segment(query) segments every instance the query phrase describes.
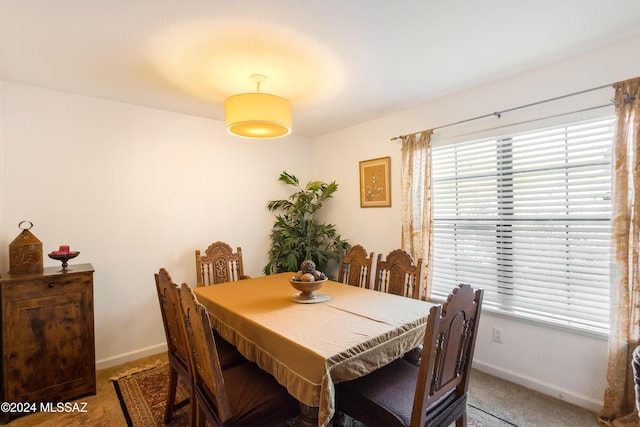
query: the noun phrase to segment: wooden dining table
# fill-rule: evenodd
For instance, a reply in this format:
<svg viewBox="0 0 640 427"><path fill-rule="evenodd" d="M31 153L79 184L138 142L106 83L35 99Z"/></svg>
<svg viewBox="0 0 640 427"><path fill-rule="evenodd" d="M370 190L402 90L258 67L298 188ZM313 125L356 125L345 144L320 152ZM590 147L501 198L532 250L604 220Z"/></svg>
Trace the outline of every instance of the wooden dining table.
<svg viewBox="0 0 640 427"><path fill-rule="evenodd" d="M352 286L328 280L317 293L323 301L316 303L300 303L295 296L298 292L288 282L294 273L280 273L193 289L197 298L209 310L213 327L227 340L235 345L244 356L275 377L301 404L301 426L326 426L331 424L335 409L335 384L363 376L400 357L421 344L424 336L427 318L431 303Z"/></svg>

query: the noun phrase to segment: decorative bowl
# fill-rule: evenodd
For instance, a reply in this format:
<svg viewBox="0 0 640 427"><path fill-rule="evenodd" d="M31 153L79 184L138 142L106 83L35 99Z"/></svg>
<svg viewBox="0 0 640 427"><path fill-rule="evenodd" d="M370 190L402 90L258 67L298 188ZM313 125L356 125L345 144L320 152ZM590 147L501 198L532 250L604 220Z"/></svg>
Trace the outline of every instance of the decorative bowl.
<svg viewBox="0 0 640 427"><path fill-rule="evenodd" d="M69 260L74 258L78 256L80 252L79 251L75 251L63 252L55 251L53 252L48 254L49 258L60 261L62 261L62 269L65 270L67 269L68 261Z"/></svg>
<svg viewBox="0 0 640 427"><path fill-rule="evenodd" d="M320 289L328 279L324 279L315 281L301 281L290 278L289 280L291 284L296 290L300 291L300 294L296 297L301 300L313 300L317 295L313 293Z"/></svg>

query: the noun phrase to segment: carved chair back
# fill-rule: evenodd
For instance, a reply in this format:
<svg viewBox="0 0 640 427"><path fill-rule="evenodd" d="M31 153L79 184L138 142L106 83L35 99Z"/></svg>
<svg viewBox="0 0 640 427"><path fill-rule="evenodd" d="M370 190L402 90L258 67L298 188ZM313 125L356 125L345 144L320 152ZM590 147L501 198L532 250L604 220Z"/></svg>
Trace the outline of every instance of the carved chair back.
<svg viewBox="0 0 640 427"><path fill-rule="evenodd" d="M419 258L417 263L414 264L413 258L409 253L402 249L396 249L388 254L385 260L382 259L382 254L378 255L376 267L374 289L380 291L408 297L416 299L422 299L421 280L423 259Z"/></svg>
<svg viewBox="0 0 640 427"><path fill-rule="evenodd" d="M231 420L233 416L226 391L221 367L208 311L197 299L191 288L186 283L181 286L180 292L182 311L185 321L185 326L194 377L194 385L198 409L201 413L206 407L207 417L213 417L218 425L223 425Z"/></svg>
<svg viewBox="0 0 640 427"><path fill-rule="evenodd" d="M483 295L483 289L474 290L468 285L459 285L449 296L447 301L442 305L437 305L431 308L427 323L421 363L419 368L417 385L413 405L411 426L423 426L433 407L440 404L445 396L456 395L456 401L462 401L467 393L481 310ZM466 410L462 414L466 420Z"/></svg>
<svg viewBox="0 0 640 427"><path fill-rule="evenodd" d="M202 256L199 250L195 250L197 277L197 287L212 285L225 282L230 282L239 280L249 277L244 275L241 247L237 247L235 254L229 244L219 241L210 245Z"/></svg>
<svg viewBox="0 0 640 427"><path fill-rule="evenodd" d="M173 415L173 411L188 402L175 402L178 376L187 385L193 399L192 377L190 360L184 322L180 304L179 289L166 270L162 268L154 275L167 343L170 375L169 389L165 414L165 423L169 423Z"/></svg>
<svg viewBox="0 0 640 427"><path fill-rule="evenodd" d="M342 256L340 262L338 274L338 281L347 284L358 287L369 288L370 284L371 268L374 255L372 251L367 257L367 253L364 247L360 245L356 245L351 247L347 254Z"/></svg>

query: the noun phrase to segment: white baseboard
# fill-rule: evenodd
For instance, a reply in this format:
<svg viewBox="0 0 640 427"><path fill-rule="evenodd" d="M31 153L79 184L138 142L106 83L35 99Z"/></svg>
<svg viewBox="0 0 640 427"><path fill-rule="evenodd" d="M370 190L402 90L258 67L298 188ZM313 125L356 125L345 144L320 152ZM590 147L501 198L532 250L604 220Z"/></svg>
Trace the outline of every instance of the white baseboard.
<svg viewBox="0 0 640 427"><path fill-rule="evenodd" d="M167 351L167 347L166 343L163 343L129 352L96 361L96 369L103 369L123 363L159 353L165 352Z"/></svg>
<svg viewBox="0 0 640 427"><path fill-rule="evenodd" d="M603 401L586 396L578 394L572 391L561 389L556 386L542 382L538 379L507 370L495 366L476 359L474 359L472 367L477 370L494 376L523 386L544 394L567 402L594 412L600 411L603 405Z"/></svg>

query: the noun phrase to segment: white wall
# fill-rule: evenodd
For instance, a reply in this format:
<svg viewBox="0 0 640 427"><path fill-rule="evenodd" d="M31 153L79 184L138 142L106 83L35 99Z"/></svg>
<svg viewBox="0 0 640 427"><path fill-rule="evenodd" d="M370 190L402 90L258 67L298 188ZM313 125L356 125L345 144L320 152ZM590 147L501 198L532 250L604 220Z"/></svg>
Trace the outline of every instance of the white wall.
<svg viewBox="0 0 640 427"><path fill-rule="evenodd" d="M305 168L296 169L300 158L308 158L311 141L293 136L274 141L255 141L235 138L227 134L224 123L109 101L5 82L2 86L1 172L5 182L0 191L3 202L0 212L0 252L3 272L8 270L8 245L20 232L17 226L22 219L34 222L32 232L42 241L45 254L65 243L81 252L75 263L91 262L94 268L96 355L99 368L148 353L162 351L165 342L153 277L160 267L166 267L176 282L195 284L194 249L204 250L213 241L222 240L243 248L246 274L259 276L267 260L268 236L274 217L266 208L267 200L285 197L289 190L276 179L284 168L307 180ZM61 265L45 256L45 266Z"/></svg>
<svg viewBox="0 0 640 427"><path fill-rule="evenodd" d="M322 179L335 179L341 187L335 196L335 202L325 213L325 219L333 223L353 243L360 243L369 251L385 254L400 245L401 224L400 219L400 141L391 142L390 138L592 88L640 75L640 57L634 54L640 44L640 37L636 37L490 84L466 90L384 117L314 139L312 156L323 168L314 169L315 177ZM607 353L607 338L570 333L566 331L484 312L474 362L475 367L597 411L601 406L605 380ZM478 121L469 125L447 128L434 133L433 144L444 143L456 133L494 127L529 119L533 113L539 117L608 102L613 92L607 89L551 104ZM392 208L359 208L358 161L391 155ZM503 344L492 342L493 327L502 329Z"/></svg>
<svg viewBox="0 0 640 427"><path fill-rule="evenodd" d="M4 199L4 190L5 186L4 181L4 161L2 161L4 154L0 158L0 248L4 248L8 247L4 243L5 238L4 225L4 209L1 208L5 206ZM4 82L0 80L0 153L4 153L4 132L3 130L5 97L4 96ZM4 270L0 263L0 276ZM3 253L3 249L0 249L0 257Z"/></svg>
<svg viewBox="0 0 640 427"><path fill-rule="evenodd" d="M177 282L195 283L193 251L219 239L243 247L247 274L259 275L266 260L267 238L273 217L265 208L267 200L285 197L290 191L275 180L283 169L296 174L302 179L337 180L339 189L323 214L349 240L381 254L400 246L400 144L389 139L396 136L640 75L640 58L633 53L640 40L636 37L571 59L447 97L309 141L293 136L273 141L244 141L228 136L220 122L0 81L0 254L3 272L8 269L8 244L16 237L21 219L34 222L33 233L43 242L45 253L64 243L81 252L76 262L92 262L95 268L95 303L97 366L101 367L164 349L164 340L152 274L165 266ZM484 313L474 366L597 410L602 398L606 361L605 340ZM363 208L359 206L358 161L385 156L392 156L392 208ZM502 328L503 344L490 340L492 327ZM315 159L308 167L297 166L303 158ZM434 143L448 132L435 132ZM45 257L45 266L60 265ZM517 119L504 115L499 123Z"/></svg>

